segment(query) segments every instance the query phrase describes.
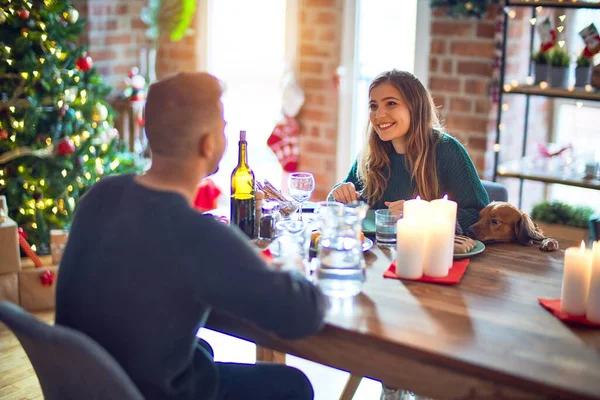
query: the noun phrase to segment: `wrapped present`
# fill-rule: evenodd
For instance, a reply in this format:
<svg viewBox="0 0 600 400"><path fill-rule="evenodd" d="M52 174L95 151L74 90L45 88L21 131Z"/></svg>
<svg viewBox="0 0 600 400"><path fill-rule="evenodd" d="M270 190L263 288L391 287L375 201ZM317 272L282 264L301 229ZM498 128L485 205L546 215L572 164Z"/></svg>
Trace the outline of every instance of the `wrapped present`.
<svg viewBox="0 0 600 400"><path fill-rule="evenodd" d="M200 211L203 212L209 211L217 208L218 199L221 193L221 191L210 178L206 178L199 184L197 193L194 202L194 207Z"/></svg>
<svg viewBox="0 0 600 400"><path fill-rule="evenodd" d="M18 235L17 230L17 224L10 218L6 217L3 223L0 223L0 274L5 274L19 271L21 267Z"/></svg>
<svg viewBox="0 0 600 400"><path fill-rule="evenodd" d="M51 256L39 257L44 266L40 267L36 267L33 261L28 258L22 259L22 268L19 274L19 293L20 303L23 308L29 311L36 311L52 309L55 307L55 295L58 272L58 266L51 265Z"/></svg>
<svg viewBox="0 0 600 400"><path fill-rule="evenodd" d="M62 230L50 230L50 242L52 261L52 265L58 265L61 259L67 242L68 236L68 231Z"/></svg>
<svg viewBox="0 0 600 400"><path fill-rule="evenodd" d="M0 301L5 300L11 302L15 304L19 304L18 274L16 271L11 273L3 274L0 275Z"/></svg>

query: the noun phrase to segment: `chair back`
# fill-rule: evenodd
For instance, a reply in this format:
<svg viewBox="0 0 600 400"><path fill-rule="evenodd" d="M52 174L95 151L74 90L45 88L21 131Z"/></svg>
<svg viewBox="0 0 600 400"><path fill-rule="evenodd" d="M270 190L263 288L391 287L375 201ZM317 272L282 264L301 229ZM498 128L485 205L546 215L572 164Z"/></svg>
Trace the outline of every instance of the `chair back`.
<svg viewBox="0 0 600 400"><path fill-rule="evenodd" d="M495 201L506 202L508 201L508 194L507 190L505 186L499 183L490 181L482 180L482 184L488 194L490 201L491 202Z"/></svg>
<svg viewBox="0 0 600 400"><path fill-rule="evenodd" d="M36 373L46 400L57 400L84 399L93 400L108 399L143 400L143 397L133 382L112 356L96 342L82 333L64 326L49 325L39 320L17 305L4 301L0 305L0 321L6 324L19 340L31 362Z"/></svg>

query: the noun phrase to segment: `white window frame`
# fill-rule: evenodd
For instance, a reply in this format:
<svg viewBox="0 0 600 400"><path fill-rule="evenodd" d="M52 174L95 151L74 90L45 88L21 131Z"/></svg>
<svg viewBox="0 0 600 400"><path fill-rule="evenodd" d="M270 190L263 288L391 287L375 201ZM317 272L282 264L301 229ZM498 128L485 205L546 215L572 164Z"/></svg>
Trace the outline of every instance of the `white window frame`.
<svg viewBox="0 0 600 400"><path fill-rule="evenodd" d="M344 0L344 7L340 65L337 70L340 80L338 110L338 132L336 166L336 181L340 181L345 178L351 165L355 161L353 156L355 152L353 148L354 139L347 136L353 134L353 122L356 109L359 99L355 99L356 83L358 79L358 69L356 65L356 56L358 52L356 39L358 27L359 0ZM415 46L414 73L427 87L429 74L430 32L431 9L428 0L417 0L416 38L419 39Z"/></svg>

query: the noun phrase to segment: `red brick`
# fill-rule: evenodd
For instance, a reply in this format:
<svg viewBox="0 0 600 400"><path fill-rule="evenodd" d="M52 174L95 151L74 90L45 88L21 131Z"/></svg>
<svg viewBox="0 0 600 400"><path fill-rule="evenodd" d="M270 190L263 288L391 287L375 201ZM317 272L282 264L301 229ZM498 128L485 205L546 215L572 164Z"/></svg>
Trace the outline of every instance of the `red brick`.
<svg viewBox="0 0 600 400"><path fill-rule="evenodd" d="M115 20L110 20L106 22L106 29L110 31L111 30L115 30L117 27L117 21Z"/></svg>
<svg viewBox="0 0 600 400"><path fill-rule="evenodd" d="M492 23L484 23L482 22L477 25L477 35L478 37L487 38L494 38L496 31L496 24Z"/></svg>
<svg viewBox="0 0 600 400"><path fill-rule="evenodd" d="M492 77L492 66L491 62L462 61L458 63L458 74L463 75L475 75L488 77Z"/></svg>
<svg viewBox="0 0 600 400"><path fill-rule="evenodd" d="M484 136L473 136L469 138L467 143L467 147L469 151L475 150L479 150L484 151L487 149L487 138Z"/></svg>
<svg viewBox="0 0 600 400"><path fill-rule="evenodd" d="M486 19L490 20L495 21L498 16L500 12L500 5L490 4L487 9Z"/></svg>
<svg viewBox="0 0 600 400"><path fill-rule="evenodd" d="M447 15L447 7L438 7L433 10L432 15L436 17L443 17Z"/></svg>
<svg viewBox="0 0 600 400"><path fill-rule="evenodd" d="M305 11L300 11L299 19L299 23L302 24L306 24L307 22L307 12Z"/></svg>
<svg viewBox="0 0 600 400"><path fill-rule="evenodd" d="M90 51L90 55L94 61L99 62L97 61L115 60L116 56L116 52L109 50L103 50L99 51Z"/></svg>
<svg viewBox="0 0 600 400"><path fill-rule="evenodd" d="M487 116L482 117L468 116L462 116L455 114L449 114L446 119L446 125L449 131L475 132L479 132L483 133L487 132L487 125L488 121Z"/></svg>
<svg viewBox="0 0 600 400"><path fill-rule="evenodd" d="M445 22L436 21L434 20L431 25L431 32L432 36L438 35L441 36L468 36L472 35L474 23L470 22L459 21Z"/></svg>
<svg viewBox="0 0 600 400"><path fill-rule="evenodd" d="M318 38L320 40L327 42L333 42L336 40L337 36L336 30L332 29L326 29L319 33Z"/></svg>
<svg viewBox="0 0 600 400"><path fill-rule="evenodd" d="M300 66L300 72L315 73L322 73L323 69L323 63L320 62L306 61L301 60L300 63L299 68Z"/></svg>
<svg viewBox="0 0 600 400"><path fill-rule="evenodd" d="M303 109L301 112L301 118L306 121L319 122L329 122L331 118L331 114L320 111L307 109Z"/></svg>
<svg viewBox="0 0 600 400"><path fill-rule="evenodd" d="M442 39L432 39L431 42L430 53L438 55L447 53L446 52L446 41Z"/></svg>
<svg viewBox="0 0 600 400"><path fill-rule="evenodd" d="M315 138L319 138L320 136L320 130L318 126L312 126L310 130L310 136Z"/></svg>
<svg viewBox="0 0 600 400"><path fill-rule="evenodd" d="M302 27L300 33L300 40L303 41L312 41L317 38L316 37L316 32L314 28L308 27Z"/></svg>
<svg viewBox="0 0 600 400"><path fill-rule="evenodd" d="M316 24L329 25L336 24L337 20L337 14L333 12L332 12L323 11L318 13L315 20Z"/></svg>
<svg viewBox="0 0 600 400"><path fill-rule="evenodd" d="M447 100L445 96L439 95L434 95L433 98L436 107L446 108Z"/></svg>
<svg viewBox="0 0 600 400"><path fill-rule="evenodd" d="M115 11L117 15L123 15L128 13L129 12L129 8L128 5L124 4L122 4L117 6Z"/></svg>
<svg viewBox="0 0 600 400"><path fill-rule="evenodd" d="M472 108L472 104L471 100L464 98L457 98L453 97L455 98L450 98L450 111L453 112L470 112Z"/></svg>
<svg viewBox="0 0 600 400"><path fill-rule="evenodd" d="M429 63L429 68L430 72L437 72L438 62L438 60L434 58L430 58Z"/></svg>
<svg viewBox="0 0 600 400"><path fill-rule="evenodd" d="M336 148L335 144L329 143L325 143L319 139L315 141L308 141L304 143L304 150L311 154L336 154Z"/></svg>
<svg viewBox="0 0 600 400"><path fill-rule="evenodd" d="M134 18L131 22L131 27L134 29L146 29L149 27L139 18Z"/></svg>
<svg viewBox="0 0 600 400"><path fill-rule="evenodd" d="M321 106L325 105L325 97L322 95L307 93L305 97L305 104L306 106L315 105Z"/></svg>
<svg viewBox="0 0 600 400"><path fill-rule="evenodd" d="M132 43L132 39L131 35L127 34L122 34L118 35L112 36L107 36L106 39L106 44L108 45L123 44L128 44Z"/></svg>
<svg viewBox="0 0 600 400"><path fill-rule="evenodd" d="M432 77L430 80L430 89L436 91L443 91L458 92L460 89L460 81L457 79L451 79Z"/></svg>
<svg viewBox="0 0 600 400"><path fill-rule="evenodd" d="M452 60L444 60L442 66L442 71L445 73L449 74L453 73L453 64L454 64Z"/></svg>
<svg viewBox="0 0 600 400"><path fill-rule="evenodd" d="M475 112L478 114L487 114L493 111L490 106L490 101L487 99L477 99L475 103Z"/></svg>
<svg viewBox="0 0 600 400"><path fill-rule="evenodd" d="M300 44L300 56L319 57L331 57L331 51L324 46L320 46L312 44Z"/></svg>
<svg viewBox="0 0 600 400"><path fill-rule="evenodd" d="M465 83L465 92L469 94L486 94L488 90L487 83L482 81L476 80L467 80Z"/></svg>
<svg viewBox="0 0 600 400"><path fill-rule="evenodd" d="M131 65L115 65L113 68L113 73L118 75L122 75L124 76L130 71L131 67Z"/></svg>
<svg viewBox="0 0 600 400"><path fill-rule="evenodd" d="M306 89L328 89L330 86L330 81L329 81L325 79L307 78L303 80L303 87Z"/></svg>
<svg viewBox="0 0 600 400"><path fill-rule="evenodd" d="M451 53L454 55L474 57L488 58L492 58L494 55L494 45L493 41L479 42L469 41L465 40L463 41L454 41L451 46Z"/></svg>
<svg viewBox="0 0 600 400"><path fill-rule="evenodd" d="M336 5L336 0L305 0L304 3L303 3L305 7L315 8L322 7L334 8Z"/></svg>

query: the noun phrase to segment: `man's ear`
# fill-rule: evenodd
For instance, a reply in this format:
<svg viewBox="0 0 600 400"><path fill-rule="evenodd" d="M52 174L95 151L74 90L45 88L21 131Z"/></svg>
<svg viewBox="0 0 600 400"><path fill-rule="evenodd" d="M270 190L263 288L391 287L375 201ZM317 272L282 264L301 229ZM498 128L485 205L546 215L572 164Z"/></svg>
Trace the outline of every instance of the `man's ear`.
<svg viewBox="0 0 600 400"><path fill-rule="evenodd" d="M205 158L209 158L214 151L215 147L215 143L214 136L209 133L205 133L198 141L198 153L200 157Z"/></svg>

